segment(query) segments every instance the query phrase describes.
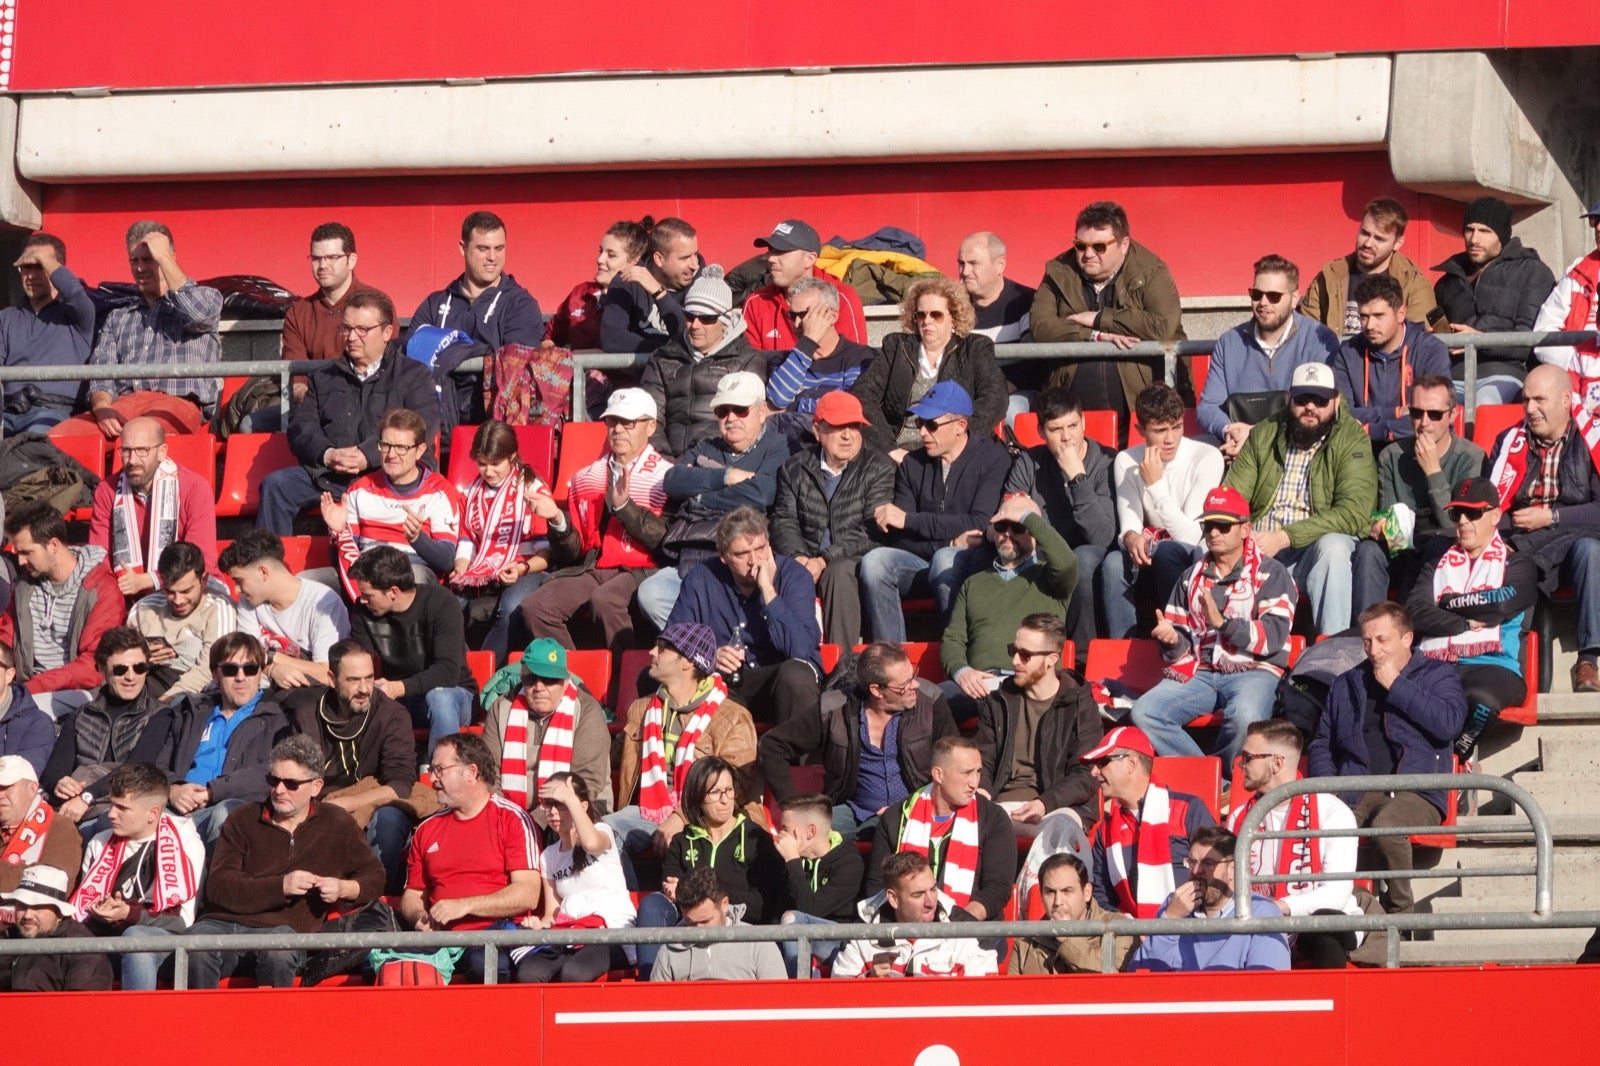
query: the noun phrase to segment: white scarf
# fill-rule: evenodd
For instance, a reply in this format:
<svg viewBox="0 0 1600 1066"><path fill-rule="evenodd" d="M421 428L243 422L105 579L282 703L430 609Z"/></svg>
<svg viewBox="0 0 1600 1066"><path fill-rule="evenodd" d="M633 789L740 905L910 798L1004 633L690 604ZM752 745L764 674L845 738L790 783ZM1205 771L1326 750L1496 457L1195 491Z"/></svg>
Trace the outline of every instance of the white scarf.
<svg viewBox="0 0 1600 1066"><path fill-rule="evenodd" d="M147 519L149 541L148 566L137 524L135 496L125 468L118 476L115 500L111 517L112 568L119 574L149 569L152 574L163 550L177 539L179 504L178 466L168 457L158 465L150 488Z"/></svg>
<svg viewBox="0 0 1600 1066"><path fill-rule="evenodd" d="M1475 562L1459 544L1453 544L1436 565L1433 581L1433 597L1437 604L1446 596L1500 589L1504 583L1509 550L1497 532ZM1454 661L1503 651L1499 626L1485 626L1450 636L1431 637L1420 642L1419 651L1431 658Z"/></svg>

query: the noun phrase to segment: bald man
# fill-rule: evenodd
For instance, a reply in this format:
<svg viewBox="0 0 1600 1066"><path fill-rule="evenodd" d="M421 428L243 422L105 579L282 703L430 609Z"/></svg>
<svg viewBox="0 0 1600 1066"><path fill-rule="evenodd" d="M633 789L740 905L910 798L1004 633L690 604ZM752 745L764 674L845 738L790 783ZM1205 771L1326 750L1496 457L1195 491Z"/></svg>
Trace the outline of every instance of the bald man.
<svg viewBox="0 0 1600 1066"><path fill-rule="evenodd" d="M1542 364L1529 372L1523 386L1525 419L1499 435L1491 452L1490 475L1499 494L1503 516L1497 529L1512 549L1530 554L1539 568L1542 587L1549 588L1559 582L1572 585L1577 595L1579 660L1573 669L1573 691L1600 693L1600 553L1600 447L1591 452L1574 418L1571 379L1563 368Z"/></svg>
<svg viewBox="0 0 1600 1066"><path fill-rule="evenodd" d="M200 548L209 573L216 572L217 552L215 502L206 479L169 459L164 426L154 419L137 416L123 426L114 460L121 470L100 482L94 496L89 538L91 544L104 548L122 593L130 600L160 587L155 566L164 547L177 541L187 541Z"/></svg>

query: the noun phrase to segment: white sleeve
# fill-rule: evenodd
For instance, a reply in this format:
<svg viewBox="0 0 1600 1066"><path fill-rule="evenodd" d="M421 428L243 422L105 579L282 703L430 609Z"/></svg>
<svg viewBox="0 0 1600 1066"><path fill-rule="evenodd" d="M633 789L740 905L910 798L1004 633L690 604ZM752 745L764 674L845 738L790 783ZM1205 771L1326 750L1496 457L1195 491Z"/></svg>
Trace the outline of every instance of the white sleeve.
<svg viewBox="0 0 1600 1066"><path fill-rule="evenodd" d="M1136 530L1142 530L1146 524L1142 492L1143 487L1138 464L1142 459L1144 446L1140 445L1123 451L1116 456L1113 463L1113 480L1120 546L1120 535Z"/></svg>
<svg viewBox="0 0 1600 1066"><path fill-rule="evenodd" d="M318 603L308 630L310 641L309 649L313 661L326 664L331 646L349 635L348 611L339 596L328 589L329 594Z"/></svg>
<svg viewBox="0 0 1600 1066"><path fill-rule="evenodd" d="M1203 510L1206 496L1221 483L1225 470L1225 461L1220 451L1213 446L1191 441L1187 444L1194 448L1195 452L1188 490L1180 501L1167 491L1161 509L1162 525L1174 539L1197 547L1202 544L1202 533L1198 516Z"/></svg>
<svg viewBox="0 0 1600 1066"><path fill-rule="evenodd" d="M1310 915L1320 910L1342 911L1353 890L1353 878L1318 881L1307 891L1286 896L1290 916ZM1357 866L1358 837L1321 837L1323 877L1354 872ZM1345 803L1329 804L1323 801L1320 821L1321 829L1354 829L1356 824L1353 814ZM1289 841L1279 841L1281 846Z"/></svg>
<svg viewBox="0 0 1600 1066"><path fill-rule="evenodd" d="M1568 272L1560 279L1541 307L1533 326L1535 332L1563 331L1571 306L1572 297L1577 285L1570 267ZM1577 366L1575 349L1569 345L1554 345L1537 348L1536 353L1540 361L1573 371Z"/></svg>
<svg viewBox="0 0 1600 1066"><path fill-rule="evenodd" d="M867 964L864 948L865 941L846 941L835 958L831 973L833 978L853 978L862 976Z"/></svg>

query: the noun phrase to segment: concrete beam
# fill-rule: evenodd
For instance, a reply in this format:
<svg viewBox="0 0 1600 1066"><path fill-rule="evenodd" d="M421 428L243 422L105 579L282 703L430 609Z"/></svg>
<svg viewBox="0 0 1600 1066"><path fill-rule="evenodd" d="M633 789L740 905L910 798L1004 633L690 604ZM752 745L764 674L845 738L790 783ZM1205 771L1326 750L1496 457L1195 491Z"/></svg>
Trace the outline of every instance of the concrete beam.
<svg viewBox="0 0 1600 1066"><path fill-rule="evenodd" d="M42 209L37 185L21 176L17 168L17 143L19 120L19 106L16 97L0 96L0 222L23 229L36 230L42 224Z"/></svg>

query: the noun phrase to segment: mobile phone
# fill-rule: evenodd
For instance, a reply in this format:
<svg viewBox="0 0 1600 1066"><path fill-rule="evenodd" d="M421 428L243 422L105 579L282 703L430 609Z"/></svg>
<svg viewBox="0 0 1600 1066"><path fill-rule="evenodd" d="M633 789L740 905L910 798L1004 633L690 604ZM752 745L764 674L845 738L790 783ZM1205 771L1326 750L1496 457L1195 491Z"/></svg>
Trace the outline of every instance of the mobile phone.
<svg viewBox="0 0 1600 1066"><path fill-rule="evenodd" d="M1434 332L1449 332L1450 326L1446 311L1442 306L1436 306L1426 314L1426 321L1430 330Z"/></svg>
<svg viewBox="0 0 1600 1066"><path fill-rule="evenodd" d="M171 648L171 644L165 637L159 636L148 636L145 641L153 647L160 647Z"/></svg>

